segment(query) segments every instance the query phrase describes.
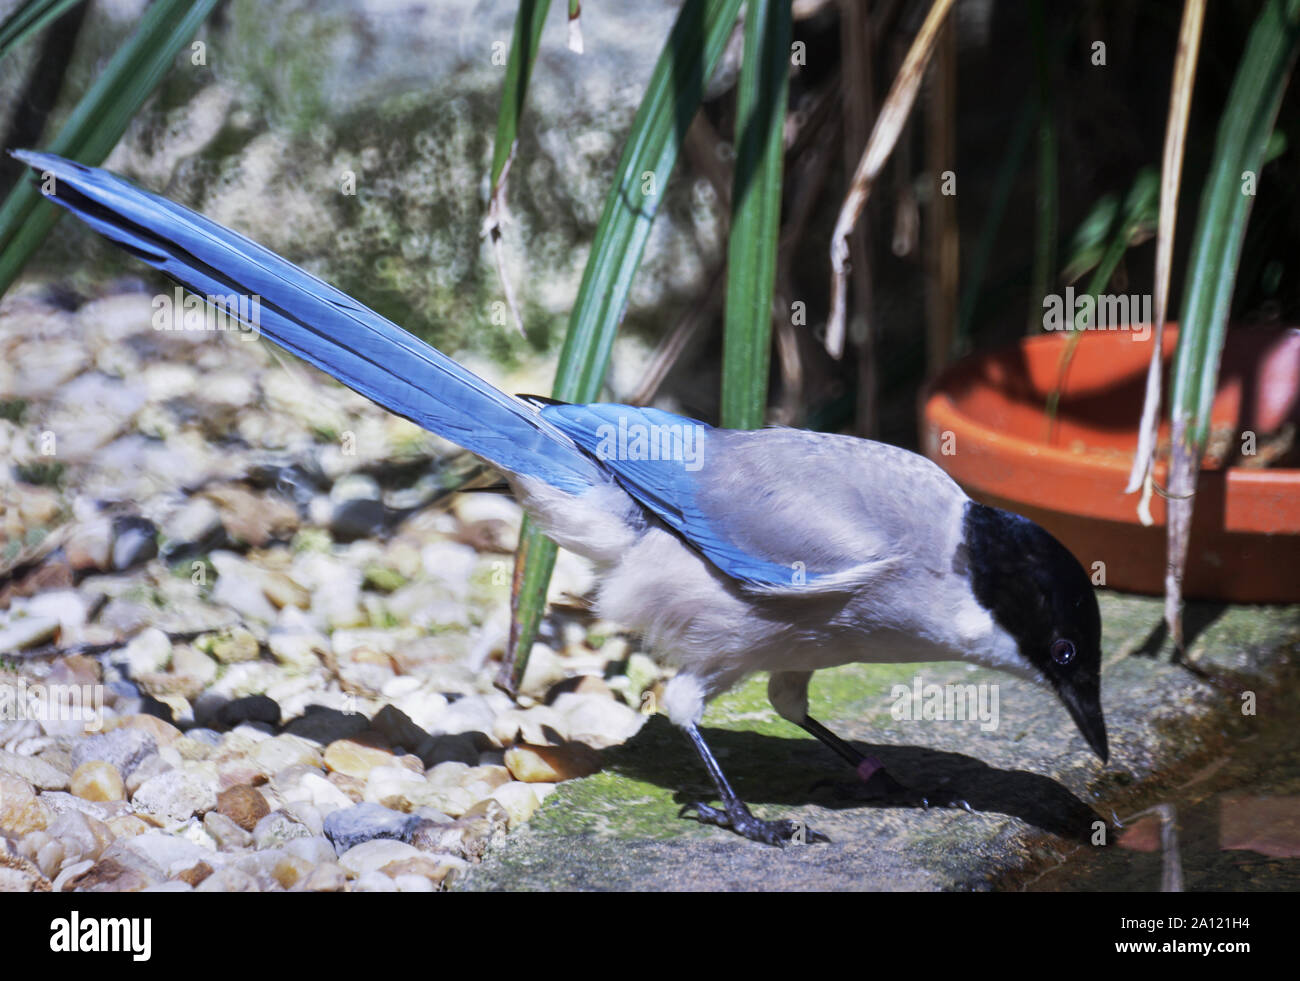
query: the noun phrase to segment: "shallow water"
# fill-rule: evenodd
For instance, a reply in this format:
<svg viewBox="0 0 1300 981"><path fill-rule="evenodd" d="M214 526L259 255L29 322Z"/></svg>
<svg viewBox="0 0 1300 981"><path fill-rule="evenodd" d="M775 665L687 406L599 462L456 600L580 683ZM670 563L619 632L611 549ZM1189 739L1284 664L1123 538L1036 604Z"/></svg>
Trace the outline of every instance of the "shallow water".
<svg viewBox="0 0 1300 981"><path fill-rule="evenodd" d="M1294 671L1287 672L1274 695L1261 700L1257 716L1225 720L1220 743L1207 761L1172 782L1164 792L1143 802L1147 805L1171 804L1176 815L1177 850L1162 848L1155 834L1155 851L1143 852L1113 844L1103 847L1080 848L1063 863L1024 885L1026 891L1160 891L1167 861L1178 865L1184 891L1294 891L1300 888L1300 857L1279 859L1253 850L1223 849L1221 837L1225 817L1233 824L1260 807L1254 800L1271 799L1265 806L1275 813L1268 836L1300 855L1300 680ZM1121 814L1127 829L1135 824Z"/></svg>

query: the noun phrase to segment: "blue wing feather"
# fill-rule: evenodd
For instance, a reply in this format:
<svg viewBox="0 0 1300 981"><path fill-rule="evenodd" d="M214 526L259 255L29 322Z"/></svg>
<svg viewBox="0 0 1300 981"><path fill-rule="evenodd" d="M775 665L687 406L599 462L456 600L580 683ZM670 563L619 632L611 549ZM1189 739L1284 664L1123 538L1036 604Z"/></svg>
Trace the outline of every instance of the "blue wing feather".
<svg viewBox="0 0 1300 981"><path fill-rule="evenodd" d="M700 505L699 494L711 451L717 449L716 430L696 420L655 409L605 403L582 405L560 404L543 407L542 415L605 466L635 499L697 549L724 573L743 583L758 586L790 586L800 574L811 582L817 575L752 554L737 546Z"/></svg>

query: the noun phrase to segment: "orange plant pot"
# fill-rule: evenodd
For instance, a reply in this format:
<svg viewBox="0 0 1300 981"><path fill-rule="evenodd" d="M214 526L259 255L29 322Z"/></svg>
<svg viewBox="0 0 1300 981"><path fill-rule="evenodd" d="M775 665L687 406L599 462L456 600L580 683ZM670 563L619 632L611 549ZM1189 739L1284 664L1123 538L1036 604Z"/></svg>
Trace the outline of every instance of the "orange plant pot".
<svg viewBox="0 0 1300 981"><path fill-rule="evenodd" d="M964 359L943 372L929 387L923 399L923 441L926 454L951 474L975 499L1031 517L1062 541L1102 585L1152 595L1163 593L1166 543L1164 498L1155 494L1150 506L1156 524L1145 528L1136 515L1138 495L1123 494L1136 446L1147 368L1155 332L1122 331L1086 331L1066 372L1056 418L1050 432L1045 400L1056 386L1068 333L1055 333L1027 339L1012 347ZM1198 484L1184 592L1188 597L1243 602L1300 602L1300 469L1245 467L1236 453L1254 434L1255 448L1271 447L1300 429L1300 328L1246 327L1229 331L1212 418L1214 441L1235 451L1226 467L1207 456ZM1168 422L1162 422L1155 480L1166 485ZM1166 374L1176 341L1177 326L1169 325L1163 343Z"/></svg>

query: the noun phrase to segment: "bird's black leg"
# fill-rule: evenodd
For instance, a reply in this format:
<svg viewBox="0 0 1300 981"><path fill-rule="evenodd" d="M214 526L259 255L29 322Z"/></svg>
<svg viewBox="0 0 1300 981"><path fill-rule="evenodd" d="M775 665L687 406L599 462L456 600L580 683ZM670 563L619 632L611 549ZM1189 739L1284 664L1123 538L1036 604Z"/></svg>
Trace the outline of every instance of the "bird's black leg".
<svg viewBox="0 0 1300 981"><path fill-rule="evenodd" d="M866 756L810 716L805 715L801 727L833 750L850 764L854 768L862 782L867 788L889 796L906 793L907 789L886 771L882 762L874 756Z"/></svg>
<svg viewBox="0 0 1300 981"><path fill-rule="evenodd" d="M695 724L683 726L703 762L720 796L723 805L720 809L700 802L684 805L679 816L694 810L700 822L730 829L750 840L780 847L791 841L805 843L830 841L827 837L804 826L799 822L788 820L769 821L756 818L734 792Z"/></svg>
<svg viewBox="0 0 1300 981"><path fill-rule="evenodd" d="M930 807L930 799L901 783L885 770L883 763L877 757L864 755L813 718L806 715L800 726L833 750L855 768L861 782L860 793L872 798L878 797L912 802L926 808ZM945 806L957 806L971 812L971 807L964 799L949 800Z"/></svg>

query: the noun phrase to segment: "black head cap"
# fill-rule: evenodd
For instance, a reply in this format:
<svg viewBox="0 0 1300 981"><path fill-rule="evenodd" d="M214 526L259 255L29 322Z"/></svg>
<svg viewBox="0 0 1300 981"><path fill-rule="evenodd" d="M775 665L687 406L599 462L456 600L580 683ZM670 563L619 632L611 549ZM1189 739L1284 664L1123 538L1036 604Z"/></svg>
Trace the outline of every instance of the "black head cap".
<svg viewBox="0 0 1300 981"><path fill-rule="evenodd" d="M1021 656L1053 686L1083 735L1104 763L1108 758L1108 744L1100 700L1101 624L1099 609L1090 580L1078 560L1058 541L1030 519L971 501L967 506L964 527L973 593L1001 627L1017 641Z"/></svg>

